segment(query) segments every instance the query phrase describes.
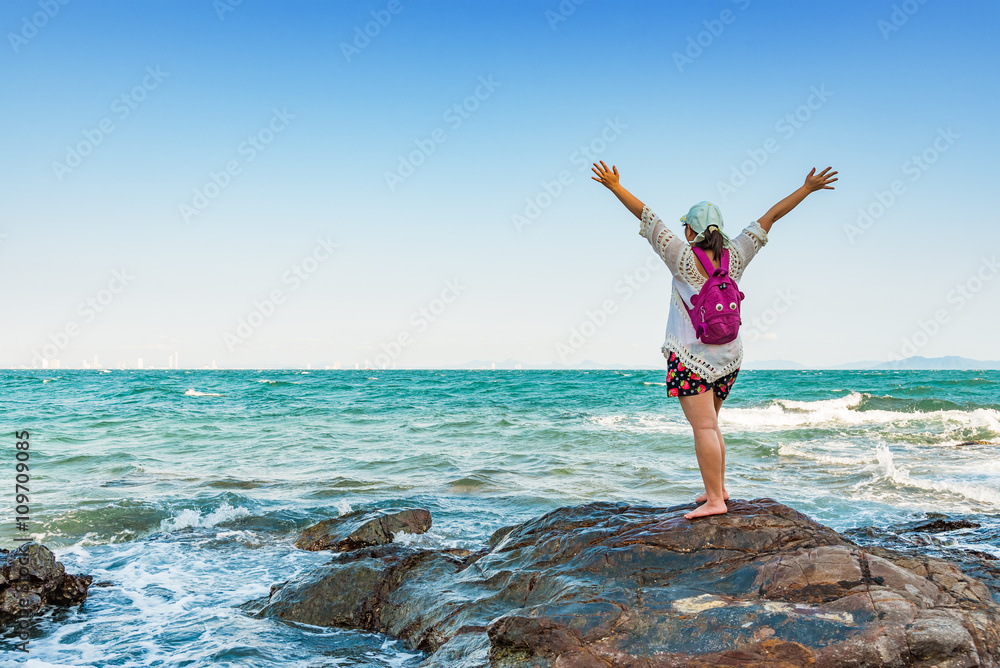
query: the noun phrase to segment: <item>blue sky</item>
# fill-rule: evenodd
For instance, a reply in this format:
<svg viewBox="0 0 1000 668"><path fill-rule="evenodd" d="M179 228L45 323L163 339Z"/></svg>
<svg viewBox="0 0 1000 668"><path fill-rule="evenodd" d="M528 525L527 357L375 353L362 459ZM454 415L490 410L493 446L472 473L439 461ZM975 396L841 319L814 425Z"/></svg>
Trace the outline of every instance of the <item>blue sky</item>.
<svg viewBox="0 0 1000 668"><path fill-rule="evenodd" d="M718 204L733 235L799 186L811 167L838 169L837 190L815 193L773 227L770 242L744 275L744 339L747 361L781 358L817 366L914 354L999 359L1000 288L995 261L1000 235L993 203L998 85L1000 6L987 2L614 2L285 2L254 0L103 1L9 0L1 6L0 88L4 96L0 269L5 317L0 325L0 366L30 365L53 356L65 367L88 363L166 366L176 352L182 365L234 367L379 364L420 367L512 358L525 363L660 365L671 277L637 232L638 222L588 171L593 157L617 166L625 186L677 230L677 218L700 199Z"/></svg>

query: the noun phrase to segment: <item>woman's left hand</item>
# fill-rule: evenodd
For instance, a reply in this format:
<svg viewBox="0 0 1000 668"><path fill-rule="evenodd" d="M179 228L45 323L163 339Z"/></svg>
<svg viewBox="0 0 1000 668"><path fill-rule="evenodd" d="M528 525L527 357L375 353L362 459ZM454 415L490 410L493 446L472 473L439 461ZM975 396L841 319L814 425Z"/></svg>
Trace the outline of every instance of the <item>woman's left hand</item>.
<svg viewBox="0 0 1000 668"><path fill-rule="evenodd" d="M594 167L591 169L598 175L591 178L596 181L613 190L620 185L619 180L619 175L615 166L609 170L604 162L600 161L600 167L597 163L593 163Z"/></svg>
<svg viewBox="0 0 1000 668"><path fill-rule="evenodd" d="M828 167L817 175L814 167L807 176L804 184L805 188L811 192L821 189L835 189L829 184L838 180L838 178L831 178L839 172L835 171L827 173L832 167Z"/></svg>

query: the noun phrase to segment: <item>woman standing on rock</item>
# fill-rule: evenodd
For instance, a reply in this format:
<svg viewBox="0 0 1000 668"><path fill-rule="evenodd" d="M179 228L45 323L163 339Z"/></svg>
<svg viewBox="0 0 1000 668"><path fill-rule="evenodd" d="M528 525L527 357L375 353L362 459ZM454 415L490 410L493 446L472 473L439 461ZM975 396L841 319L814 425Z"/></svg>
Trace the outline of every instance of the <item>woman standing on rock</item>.
<svg viewBox="0 0 1000 668"><path fill-rule="evenodd" d="M686 242L669 230L653 212L621 185L616 167L609 169L603 161L593 164L594 179L611 190L640 221L639 234L646 238L673 275L671 304L662 351L668 362L667 381L668 394L679 398L681 407L693 430L696 454L706 491L695 502L707 502L684 516L689 519L702 516L726 513L729 495L724 486L725 452L724 438L718 426L718 414L736 379L743 356L742 343L737 333L741 294L735 287L747 265L766 243L771 226L814 191L833 188L830 183L837 181L829 167L818 174L812 169L801 186L731 240L723 231L723 219L717 206L705 201L695 204L680 220L684 225ZM720 312L705 316L705 304ZM693 299L701 304L700 313L691 306ZM729 330L720 322L727 318L733 324ZM719 300L721 294L733 294L732 299Z"/></svg>

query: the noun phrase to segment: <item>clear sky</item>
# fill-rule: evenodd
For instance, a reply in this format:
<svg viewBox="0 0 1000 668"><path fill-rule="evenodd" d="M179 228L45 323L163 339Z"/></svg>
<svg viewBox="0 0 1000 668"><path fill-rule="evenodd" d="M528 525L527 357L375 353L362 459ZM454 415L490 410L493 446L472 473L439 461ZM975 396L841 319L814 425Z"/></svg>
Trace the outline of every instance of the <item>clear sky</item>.
<svg viewBox="0 0 1000 668"><path fill-rule="evenodd" d="M733 235L799 186L811 167L838 169L837 190L815 193L773 227L770 241L743 276L746 360L782 359L814 366L913 355L1000 359L1000 279L996 176L1000 7L996 2L764 2L443 1L343 2L255 0L5 0L1 5L0 89L3 100L0 233L0 366L17 366L57 357L64 368L88 363L166 366L175 352L182 367L228 367L393 364L401 368L516 359L527 365L595 363L660 366L671 278L638 231L638 221L588 171L594 158L617 166L624 185L672 226L698 200L715 202Z"/></svg>

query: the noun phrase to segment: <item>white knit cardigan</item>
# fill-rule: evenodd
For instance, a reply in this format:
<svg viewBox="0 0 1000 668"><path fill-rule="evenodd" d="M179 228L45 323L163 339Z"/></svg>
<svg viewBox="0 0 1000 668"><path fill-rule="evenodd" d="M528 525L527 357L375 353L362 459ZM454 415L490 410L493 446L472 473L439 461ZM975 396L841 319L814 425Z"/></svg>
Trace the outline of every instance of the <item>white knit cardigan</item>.
<svg viewBox="0 0 1000 668"><path fill-rule="evenodd" d="M648 207L643 207L639 233L645 237L670 270L673 277L671 305L666 328L666 336L661 350L665 358L673 351L686 366L711 382L731 373L740 367L743 355L742 341L739 335L733 342L718 345L706 344L697 339L690 317L680 300L690 307L692 297L699 292L706 279L698 270L692 247L685 239L673 233ZM755 220L735 237L729 240L729 274L738 284L746 267L759 250L767 243L767 234Z"/></svg>

